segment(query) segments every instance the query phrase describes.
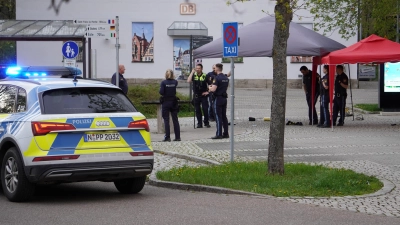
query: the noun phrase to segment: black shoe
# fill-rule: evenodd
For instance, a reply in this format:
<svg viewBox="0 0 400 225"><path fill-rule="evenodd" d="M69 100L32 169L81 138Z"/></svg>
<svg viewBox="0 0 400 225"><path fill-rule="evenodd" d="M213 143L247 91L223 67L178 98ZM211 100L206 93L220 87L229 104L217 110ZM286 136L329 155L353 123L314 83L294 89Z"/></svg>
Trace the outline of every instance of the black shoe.
<svg viewBox="0 0 400 225"><path fill-rule="evenodd" d="M318 125L318 121L316 121L312 124L314 125Z"/></svg>
<svg viewBox="0 0 400 225"><path fill-rule="evenodd" d="M181 139L179 138L177 138L172 141L181 141Z"/></svg>
<svg viewBox="0 0 400 225"><path fill-rule="evenodd" d="M322 128L330 128L330 125L328 124L324 124L324 125L320 127Z"/></svg>
<svg viewBox="0 0 400 225"><path fill-rule="evenodd" d="M205 124L205 127L210 128L211 126L209 124Z"/></svg>
<svg viewBox="0 0 400 225"><path fill-rule="evenodd" d="M198 124L196 128L203 128L203 126Z"/></svg>
<svg viewBox="0 0 400 225"><path fill-rule="evenodd" d="M345 124L343 123L338 123L337 126L343 126Z"/></svg>
<svg viewBox="0 0 400 225"><path fill-rule="evenodd" d="M169 138L164 138L163 142L171 142L171 139Z"/></svg>
<svg viewBox="0 0 400 225"><path fill-rule="evenodd" d="M222 138L229 138L229 135L223 135Z"/></svg>
<svg viewBox="0 0 400 225"><path fill-rule="evenodd" d="M333 126L336 126L336 123L333 123Z"/></svg>
<svg viewBox="0 0 400 225"><path fill-rule="evenodd" d="M318 123L317 127L322 127L323 125L324 124Z"/></svg>
<svg viewBox="0 0 400 225"><path fill-rule="evenodd" d="M222 136L213 136L215 137L211 137L211 139L222 139L224 137Z"/></svg>

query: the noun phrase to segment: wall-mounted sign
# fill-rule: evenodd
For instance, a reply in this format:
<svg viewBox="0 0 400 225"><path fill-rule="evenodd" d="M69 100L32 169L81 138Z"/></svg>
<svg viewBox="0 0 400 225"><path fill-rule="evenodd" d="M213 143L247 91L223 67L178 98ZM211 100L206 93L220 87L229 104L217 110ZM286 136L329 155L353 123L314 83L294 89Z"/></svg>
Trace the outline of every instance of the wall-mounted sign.
<svg viewBox="0 0 400 225"><path fill-rule="evenodd" d="M196 4L192 3L184 3L180 4L180 14L183 15L195 15L196 13Z"/></svg>

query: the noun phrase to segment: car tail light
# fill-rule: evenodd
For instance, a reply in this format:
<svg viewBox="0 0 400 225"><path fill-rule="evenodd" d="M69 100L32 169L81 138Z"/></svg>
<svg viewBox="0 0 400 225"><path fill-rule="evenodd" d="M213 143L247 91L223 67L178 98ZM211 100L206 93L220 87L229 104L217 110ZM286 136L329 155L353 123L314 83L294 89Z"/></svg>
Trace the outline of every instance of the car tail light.
<svg viewBox="0 0 400 225"><path fill-rule="evenodd" d="M72 124L64 123L46 122L32 122L32 127L33 135L36 136L45 135L52 131L73 130L77 130L76 129Z"/></svg>
<svg viewBox="0 0 400 225"><path fill-rule="evenodd" d="M33 160L33 162L50 161L57 160L71 160L78 159L80 155L64 155L62 156L51 156L39 157L35 157Z"/></svg>
<svg viewBox="0 0 400 225"><path fill-rule="evenodd" d="M130 152L130 155L133 156L152 156L155 154L151 151L144 151L140 152L140 151L138 152Z"/></svg>
<svg viewBox="0 0 400 225"><path fill-rule="evenodd" d="M146 119L142 119L144 120L133 121L129 123L128 128L140 128L144 129L149 132L150 131L148 123Z"/></svg>

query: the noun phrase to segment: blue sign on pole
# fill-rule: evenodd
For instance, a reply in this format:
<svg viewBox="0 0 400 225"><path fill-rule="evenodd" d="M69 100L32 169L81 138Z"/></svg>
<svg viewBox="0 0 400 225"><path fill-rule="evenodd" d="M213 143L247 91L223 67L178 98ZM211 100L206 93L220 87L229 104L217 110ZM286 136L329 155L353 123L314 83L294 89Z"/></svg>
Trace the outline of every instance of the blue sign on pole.
<svg viewBox="0 0 400 225"><path fill-rule="evenodd" d="M238 24L237 22L234 22L230 23L223 23L223 57L238 57Z"/></svg>
<svg viewBox="0 0 400 225"><path fill-rule="evenodd" d="M62 53L64 57L68 59L72 59L76 58L79 52L79 47L76 42L70 41L68 41L64 43L62 47Z"/></svg>

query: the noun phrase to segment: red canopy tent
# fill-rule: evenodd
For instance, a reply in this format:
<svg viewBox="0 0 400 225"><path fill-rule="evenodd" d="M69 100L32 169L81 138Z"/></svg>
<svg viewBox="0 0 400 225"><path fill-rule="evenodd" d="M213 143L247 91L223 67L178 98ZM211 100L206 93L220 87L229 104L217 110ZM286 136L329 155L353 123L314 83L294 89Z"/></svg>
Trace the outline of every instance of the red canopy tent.
<svg viewBox="0 0 400 225"><path fill-rule="evenodd" d="M320 60L320 58L314 57L313 64L313 73L316 69L318 64L328 64L330 73L329 74L330 112L331 122L332 120L333 98L333 94L335 75L335 65L340 64L370 63L400 62L400 44L375 35L372 35L346 48L340 50L334 51L325 56Z"/></svg>

